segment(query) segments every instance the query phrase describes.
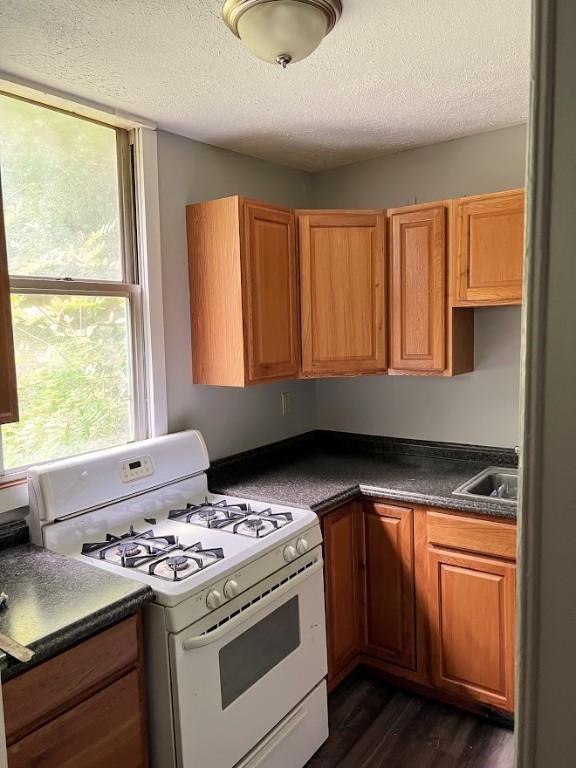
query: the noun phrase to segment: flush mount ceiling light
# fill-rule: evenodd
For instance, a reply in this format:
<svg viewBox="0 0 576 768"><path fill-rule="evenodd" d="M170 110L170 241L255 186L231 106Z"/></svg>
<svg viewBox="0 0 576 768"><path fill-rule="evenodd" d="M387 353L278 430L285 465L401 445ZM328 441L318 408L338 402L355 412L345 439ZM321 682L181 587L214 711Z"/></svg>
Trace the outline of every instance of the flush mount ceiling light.
<svg viewBox="0 0 576 768"><path fill-rule="evenodd" d="M267 62L281 64L285 69L288 64L302 60L312 53L320 44L322 40L332 29L341 15L342 7L340 0L226 0L223 9L223 19L231 30L255 56Z"/></svg>

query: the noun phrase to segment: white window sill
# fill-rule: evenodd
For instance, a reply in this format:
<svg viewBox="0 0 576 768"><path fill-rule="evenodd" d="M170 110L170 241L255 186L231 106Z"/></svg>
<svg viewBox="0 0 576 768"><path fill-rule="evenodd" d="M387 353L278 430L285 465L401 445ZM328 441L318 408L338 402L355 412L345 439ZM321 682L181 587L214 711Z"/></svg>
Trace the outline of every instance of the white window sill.
<svg viewBox="0 0 576 768"><path fill-rule="evenodd" d="M0 481L0 514L12 511L24 507L28 506L28 489L26 481L16 481L2 485Z"/></svg>

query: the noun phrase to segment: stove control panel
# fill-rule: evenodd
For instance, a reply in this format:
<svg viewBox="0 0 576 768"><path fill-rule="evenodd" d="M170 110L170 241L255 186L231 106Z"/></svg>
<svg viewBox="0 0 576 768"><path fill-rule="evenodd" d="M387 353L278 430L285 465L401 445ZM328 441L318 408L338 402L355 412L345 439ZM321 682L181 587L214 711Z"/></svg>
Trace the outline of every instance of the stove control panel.
<svg viewBox="0 0 576 768"><path fill-rule="evenodd" d="M136 457L122 461L120 465L120 473L123 482L127 483L142 479L153 474L154 470L152 459L148 454L143 456Z"/></svg>

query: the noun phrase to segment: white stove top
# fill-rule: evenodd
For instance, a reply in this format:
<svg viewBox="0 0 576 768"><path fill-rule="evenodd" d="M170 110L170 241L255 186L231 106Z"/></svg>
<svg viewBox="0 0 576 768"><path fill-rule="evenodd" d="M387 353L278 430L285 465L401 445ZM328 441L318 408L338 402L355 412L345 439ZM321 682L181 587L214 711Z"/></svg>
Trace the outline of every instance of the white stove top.
<svg viewBox="0 0 576 768"><path fill-rule="evenodd" d="M205 475L182 481L106 507L45 525L43 529L44 546L109 571L151 585L161 603L174 603L185 598L235 570L245 562L256 560L318 522L313 511L285 507L219 495L207 492ZM216 504L226 501L227 505L245 504L255 513L269 511L292 519L261 538L232 532L232 528L211 528L168 517L171 510L184 510L187 504L200 504L206 501ZM124 568L117 546L133 541L130 528L137 535L135 543L139 551L132 561L129 549L123 560L134 564ZM177 581L164 559L186 555L190 559L186 568L176 571ZM144 535L159 539L152 548L159 554L149 560L139 559L145 552L148 541ZM222 550L222 556L201 555L187 549L196 545L203 550ZM81 554L86 545L99 543L104 546L86 554ZM237 519L241 532L244 518ZM198 567L197 559L204 562L204 567Z"/></svg>
<svg viewBox="0 0 576 768"><path fill-rule="evenodd" d="M207 451L200 432L188 431L29 469L30 522L33 541L50 549L151 586L159 604L174 606L216 584L223 590L222 578L233 578L236 587L242 591L304 553L308 547L321 539L319 530L311 537L302 537L302 533L319 524L316 515L310 510L290 508L208 493L206 471L209 465ZM201 505L206 501L218 506L209 515L205 509L188 509L186 505Z"/></svg>

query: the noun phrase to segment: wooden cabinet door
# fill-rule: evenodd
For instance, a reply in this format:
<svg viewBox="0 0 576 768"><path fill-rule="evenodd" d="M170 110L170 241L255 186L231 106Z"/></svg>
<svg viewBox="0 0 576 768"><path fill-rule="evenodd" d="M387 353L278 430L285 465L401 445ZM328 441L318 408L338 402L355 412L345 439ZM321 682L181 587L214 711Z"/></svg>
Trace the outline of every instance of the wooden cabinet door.
<svg viewBox="0 0 576 768"><path fill-rule="evenodd" d="M0 182L0 424L18 421L18 409L16 379L9 286L8 270L1 186Z"/></svg>
<svg viewBox="0 0 576 768"><path fill-rule="evenodd" d="M521 303L524 251L524 214L525 206L523 189L509 192L460 199L453 202L454 207L455 291L455 304L460 306L514 304Z"/></svg>
<svg viewBox="0 0 576 768"><path fill-rule="evenodd" d="M138 671L133 671L78 705L8 747L8 768L32 768L39 765L45 768L106 768L110 766L121 766L125 768L144 768L147 764L144 711Z"/></svg>
<svg viewBox="0 0 576 768"><path fill-rule="evenodd" d="M250 383L272 379L295 377L299 371L299 356L298 287L294 215L291 211L246 200L244 206L243 296L247 358L247 378Z"/></svg>
<svg viewBox="0 0 576 768"><path fill-rule="evenodd" d="M441 205L394 212L391 216L390 254L391 354L390 368L400 371L441 372L445 367L446 312L445 307L446 283L446 207Z"/></svg>
<svg viewBox="0 0 576 768"><path fill-rule="evenodd" d="M415 603L413 513L411 509L381 504L367 504L363 505L362 545L360 559L362 577L362 601L364 609L362 620L362 649L366 654L380 658L402 667L414 670L416 666L415 627Z"/></svg>
<svg viewBox="0 0 576 768"><path fill-rule="evenodd" d="M434 685L462 698L490 705L503 710L513 711L514 697L515 565L510 562L430 548L428 562L430 605L431 672Z"/></svg>
<svg viewBox="0 0 576 768"><path fill-rule="evenodd" d="M357 558L358 507L355 503L351 503L325 516L322 522L324 543L326 611L328 658L328 683L330 688L354 663L359 645L359 612Z"/></svg>
<svg viewBox="0 0 576 768"><path fill-rule="evenodd" d="M385 217L382 211L299 211L298 216L300 253L301 310L302 326L302 373L307 376L344 375L386 371L385 292Z"/></svg>

